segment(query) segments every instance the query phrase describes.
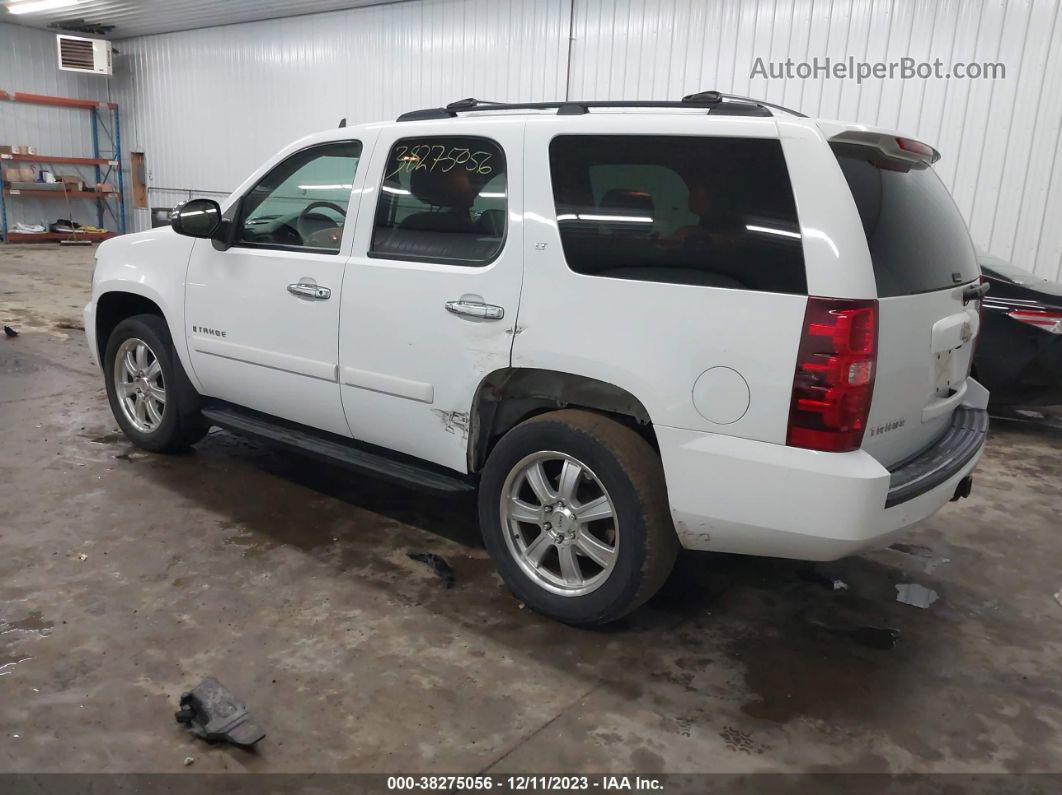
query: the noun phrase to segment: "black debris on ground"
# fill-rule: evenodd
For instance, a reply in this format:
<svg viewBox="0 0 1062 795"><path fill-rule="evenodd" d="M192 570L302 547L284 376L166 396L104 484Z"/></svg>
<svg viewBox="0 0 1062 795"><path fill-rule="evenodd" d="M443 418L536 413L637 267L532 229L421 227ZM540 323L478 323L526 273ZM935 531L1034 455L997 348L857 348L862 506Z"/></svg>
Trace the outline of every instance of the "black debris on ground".
<svg viewBox="0 0 1062 795"><path fill-rule="evenodd" d="M812 621L812 625L835 636L847 638L866 647L881 650L892 650L900 636L900 630L888 627L866 626L832 626L822 622Z"/></svg>
<svg viewBox="0 0 1062 795"><path fill-rule="evenodd" d="M924 545L898 542L890 545L889 549L905 554L911 555L917 557L927 558L932 556L932 550Z"/></svg>
<svg viewBox="0 0 1062 795"><path fill-rule="evenodd" d="M803 581L822 586L825 589L833 591L848 590L848 584L840 579L830 576L812 568L797 569L796 575Z"/></svg>
<svg viewBox="0 0 1062 795"><path fill-rule="evenodd" d="M455 576L452 568L443 558L433 553L419 552L409 552L407 554L410 559L424 563L430 567L433 571L444 583L446 588L451 588L455 582Z"/></svg>
<svg viewBox="0 0 1062 795"><path fill-rule="evenodd" d="M4 332L7 337L11 338L19 336L19 332L11 327L12 326L4 325Z"/></svg>
<svg viewBox="0 0 1062 795"><path fill-rule="evenodd" d="M254 720L244 704L214 678L208 677L192 690L182 694L180 698L180 709L175 715L176 721L182 724L195 736L210 742L226 742L242 748L249 748L265 737L265 732Z"/></svg>

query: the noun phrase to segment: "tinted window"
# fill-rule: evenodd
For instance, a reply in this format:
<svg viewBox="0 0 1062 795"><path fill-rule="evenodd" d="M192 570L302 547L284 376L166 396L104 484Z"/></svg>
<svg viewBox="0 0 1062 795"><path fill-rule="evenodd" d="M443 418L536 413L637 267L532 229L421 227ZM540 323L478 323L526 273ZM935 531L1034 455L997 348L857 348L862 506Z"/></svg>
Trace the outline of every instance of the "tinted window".
<svg viewBox="0 0 1062 795"><path fill-rule="evenodd" d="M788 293L806 293L806 279L799 226L788 173L779 141L681 136L559 136L550 144L550 167L559 228L567 264L576 272L597 276Z"/></svg>
<svg viewBox="0 0 1062 795"><path fill-rule="evenodd" d="M498 144L484 138L447 136L403 139L394 144L387 160L375 220L370 256L476 266L488 263L499 253L505 238L507 197L505 156Z"/></svg>
<svg viewBox="0 0 1062 795"><path fill-rule="evenodd" d="M241 219L235 238L236 245L306 248L336 253L339 249L353 182L361 152L361 143L354 141L346 141L308 148L294 154L275 167L246 194L240 207Z"/></svg>
<svg viewBox="0 0 1062 795"><path fill-rule="evenodd" d="M869 245L879 297L901 296L947 288L978 279L979 271L973 246L965 224L946 188L931 168L911 169L907 172L880 168L859 154L859 147L834 148L856 204Z"/></svg>

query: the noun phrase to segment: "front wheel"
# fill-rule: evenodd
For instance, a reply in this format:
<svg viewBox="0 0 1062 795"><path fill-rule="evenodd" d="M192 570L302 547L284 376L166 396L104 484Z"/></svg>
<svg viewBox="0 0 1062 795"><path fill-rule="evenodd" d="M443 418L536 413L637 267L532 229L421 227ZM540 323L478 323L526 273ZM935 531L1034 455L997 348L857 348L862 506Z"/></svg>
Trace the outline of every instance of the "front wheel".
<svg viewBox="0 0 1062 795"><path fill-rule="evenodd" d="M480 488L480 518L484 541L502 576L517 597L535 609L567 624L596 625L611 622L640 606L656 592L670 574L679 545L672 525L660 460L650 445L635 431L603 415L581 410L564 410L541 415L519 425L500 440L487 461Z"/></svg>
<svg viewBox="0 0 1062 795"><path fill-rule="evenodd" d="M169 330L160 316L144 314L125 319L116 326L108 339L104 362L107 393L113 415L126 436L139 447L156 452L165 452L184 449L203 437L209 428L198 413L195 394L173 350Z"/></svg>

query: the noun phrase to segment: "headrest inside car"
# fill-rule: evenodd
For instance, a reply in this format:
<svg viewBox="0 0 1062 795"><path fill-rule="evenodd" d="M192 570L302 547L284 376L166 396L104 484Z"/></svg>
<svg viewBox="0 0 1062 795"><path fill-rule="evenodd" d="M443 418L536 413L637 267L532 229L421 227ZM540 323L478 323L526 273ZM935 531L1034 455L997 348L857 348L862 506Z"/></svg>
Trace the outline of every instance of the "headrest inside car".
<svg viewBox="0 0 1062 795"><path fill-rule="evenodd" d="M440 169L420 168L412 172L410 182L410 191L416 198L429 205L454 209L466 209L471 208L478 192L478 187L473 181L472 176L468 170L459 166L446 171Z"/></svg>
<svg viewBox="0 0 1062 795"><path fill-rule="evenodd" d="M616 188L608 190L603 196L600 203L600 209L612 211L620 210L629 212L615 213L621 215L644 216L653 217L654 203L652 198L647 192L631 189Z"/></svg>

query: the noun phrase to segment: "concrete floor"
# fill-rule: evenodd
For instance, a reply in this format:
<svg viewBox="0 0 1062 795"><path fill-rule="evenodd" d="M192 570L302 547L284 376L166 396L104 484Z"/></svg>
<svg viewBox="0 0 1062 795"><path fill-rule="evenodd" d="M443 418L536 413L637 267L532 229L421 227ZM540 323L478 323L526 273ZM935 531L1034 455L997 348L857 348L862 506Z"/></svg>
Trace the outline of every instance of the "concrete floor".
<svg viewBox="0 0 1062 795"><path fill-rule="evenodd" d="M11 246L0 248L0 320L24 331L0 344L0 772L333 771L447 772L1062 771L1062 607L1052 595L1062 587L1059 521L1062 510L1062 432L1033 424L997 422L970 499L950 506L904 538L906 546L816 567L788 561L705 555L685 555L665 591L626 621L599 632L568 629L525 610L501 585L479 541L473 502L431 498L283 456L216 431L187 455L166 457L136 451L118 434L79 330L93 251ZM172 720L179 693L212 674L244 697L269 734L256 753L196 742ZM424 566L405 557L409 550L436 551L452 563L458 584L448 591ZM897 603L895 584L922 583L941 596L928 610ZM872 647L879 635L844 630L868 626L900 630L893 650ZM843 579L848 590L831 590L818 577Z"/></svg>

